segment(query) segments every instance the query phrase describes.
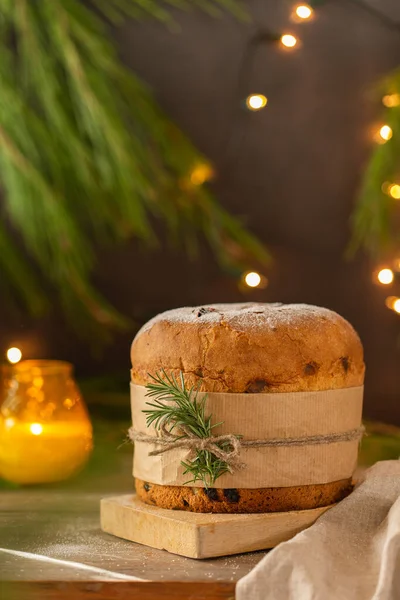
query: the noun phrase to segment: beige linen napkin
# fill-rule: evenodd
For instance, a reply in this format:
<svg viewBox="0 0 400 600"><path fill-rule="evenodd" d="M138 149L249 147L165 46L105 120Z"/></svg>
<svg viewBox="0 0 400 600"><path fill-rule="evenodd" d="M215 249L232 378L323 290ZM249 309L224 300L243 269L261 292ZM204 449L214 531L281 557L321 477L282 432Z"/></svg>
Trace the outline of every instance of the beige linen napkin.
<svg viewBox="0 0 400 600"><path fill-rule="evenodd" d="M287 542L282 543L264 557L252 571L238 582L236 589L236 600L400 600L400 461L381 461L365 472L365 478L347 498L321 516L316 523Z"/></svg>

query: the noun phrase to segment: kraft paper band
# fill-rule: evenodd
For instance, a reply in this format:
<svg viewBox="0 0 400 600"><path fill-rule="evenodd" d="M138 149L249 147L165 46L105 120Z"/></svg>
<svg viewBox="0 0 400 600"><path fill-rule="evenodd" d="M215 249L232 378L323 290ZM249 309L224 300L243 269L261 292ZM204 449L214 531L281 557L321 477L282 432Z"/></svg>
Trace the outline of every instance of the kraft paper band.
<svg viewBox="0 0 400 600"><path fill-rule="evenodd" d="M244 394L222 393L208 393L206 403L206 414L213 414L213 422L225 421L212 432L218 436L227 433L241 434L244 440L290 438L346 432L361 426L363 386L312 392ZM283 487L331 482L351 477L356 467L359 441L355 440L318 445L242 448L240 458L246 464L246 468L233 474L225 474L218 479L216 488L250 488ZM183 449L174 449L157 456L148 456L150 452L158 447L154 445L136 441L135 446L133 475L140 479L160 485L184 485L187 480L180 463L188 457L190 451ZM131 403L133 426L136 431L156 436L156 432L153 427L147 428L145 415L142 411L148 407L145 387L131 384ZM198 482L190 487L202 487L202 483Z"/></svg>

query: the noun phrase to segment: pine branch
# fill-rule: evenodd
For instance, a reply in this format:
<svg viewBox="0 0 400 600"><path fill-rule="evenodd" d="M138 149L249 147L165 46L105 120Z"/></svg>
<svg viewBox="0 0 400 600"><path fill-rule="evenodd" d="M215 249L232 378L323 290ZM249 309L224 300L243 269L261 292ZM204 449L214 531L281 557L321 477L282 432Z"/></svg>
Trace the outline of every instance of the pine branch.
<svg viewBox="0 0 400 600"><path fill-rule="evenodd" d="M143 19L151 17L168 25L175 30L177 25L170 11L171 8L188 11L195 9L200 10L214 17L219 17L226 11L232 14L237 18L243 20L248 20L249 16L244 4L236 0L111 0L90 0L92 5L114 23L119 23L125 16L137 19Z"/></svg>
<svg viewBox="0 0 400 600"><path fill-rule="evenodd" d="M143 83L121 65L102 16L117 18L150 16L166 22L170 18L169 7L188 9L195 5L188 0L173 0L162 3L154 0L93 0L94 12L79 0L14 0L0 0L0 78L0 179L4 194L4 209L40 272L40 277L30 276L31 284L40 289L43 281L51 283L67 316L81 334L107 333L127 326L128 321L109 305L90 282L95 263L95 244L114 244L136 236L149 245L157 243L151 219L157 217L165 223L171 238L195 255L198 237L206 236L221 264L237 263L237 246L241 254L239 261L265 260L267 256L264 248L240 223L221 208L202 185L183 185L192 169L206 160L159 109ZM24 290L28 265L22 266L22 258L14 263L17 270L10 282L32 311L36 310L33 297ZM203 5L232 9L239 5L232 0L216 0ZM10 252L17 254L10 237Z"/></svg>
<svg viewBox="0 0 400 600"><path fill-rule="evenodd" d="M24 259L14 246L12 241L5 230L5 229L0 221L0 268L5 273L7 281L14 285L14 287L20 291L22 303L30 303L32 313L36 316L41 316L48 308L48 301L45 295L36 282L34 277L24 261ZM23 286L18 285L21 275L24 283Z"/></svg>
<svg viewBox="0 0 400 600"><path fill-rule="evenodd" d="M382 109L382 121L390 126L393 132L393 138L383 144L378 144L374 147L363 179L361 191L358 200L352 219L353 227L353 234L349 251L352 255L360 246L376 258L398 243L399 234L395 221L395 214L398 201L391 198L387 189L391 183L399 183L400 172L399 167L400 145L400 106ZM378 90L379 98L386 94L400 95L400 71L394 71L381 85Z"/></svg>
<svg viewBox="0 0 400 600"><path fill-rule="evenodd" d="M153 381L145 386L148 391L146 395L155 400L145 403L152 408L143 411L146 416L147 427L154 426L157 431L167 426L169 432L177 430L176 440L180 440L186 436L181 428L199 438L211 438L213 429L222 423L212 424L212 416L205 414L207 394L198 399L198 389L193 385L190 389L186 389L184 377L181 371L178 382L173 374L169 375L163 370L155 376L149 375ZM201 481L206 488L213 485L220 476L230 471L228 465L208 450L196 450L196 455L194 459L180 462L184 468L184 474L190 474L193 478L184 485ZM223 450L229 449L229 444L222 443L218 446Z"/></svg>

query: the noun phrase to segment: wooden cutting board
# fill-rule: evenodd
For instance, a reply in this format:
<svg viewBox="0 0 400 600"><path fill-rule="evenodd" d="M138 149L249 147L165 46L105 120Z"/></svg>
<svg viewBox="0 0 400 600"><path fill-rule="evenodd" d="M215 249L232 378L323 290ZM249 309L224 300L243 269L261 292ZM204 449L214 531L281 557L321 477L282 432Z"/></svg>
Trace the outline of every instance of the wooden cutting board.
<svg viewBox="0 0 400 600"><path fill-rule="evenodd" d="M101 526L103 531L121 538L190 558L201 559L235 554L271 548L289 539L315 522L318 517L332 506L308 510L274 513L250 514L208 514L164 509L142 503L134 494L101 499Z"/></svg>

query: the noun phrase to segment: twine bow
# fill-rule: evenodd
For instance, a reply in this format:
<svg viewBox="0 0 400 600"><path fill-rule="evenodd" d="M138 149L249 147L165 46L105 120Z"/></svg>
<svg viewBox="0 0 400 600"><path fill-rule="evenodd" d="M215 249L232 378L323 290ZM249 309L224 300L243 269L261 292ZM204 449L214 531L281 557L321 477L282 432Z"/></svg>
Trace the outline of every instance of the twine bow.
<svg viewBox="0 0 400 600"><path fill-rule="evenodd" d="M184 425L179 426L182 433L181 437L170 433L164 423L160 428L161 437L150 436L144 433L135 431L132 426L129 430L128 435L131 441L135 441L156 444L160 448L150 451L148 456L156 456L164 453L170 450L181 448L190 450L193 455L196 451L207 450L222 461L225 462L230 473L244 468L245 464L238 460L242 443L238 437L232 434L227 434L202 438L195 435L189 428Z"/></svg>

